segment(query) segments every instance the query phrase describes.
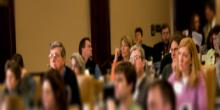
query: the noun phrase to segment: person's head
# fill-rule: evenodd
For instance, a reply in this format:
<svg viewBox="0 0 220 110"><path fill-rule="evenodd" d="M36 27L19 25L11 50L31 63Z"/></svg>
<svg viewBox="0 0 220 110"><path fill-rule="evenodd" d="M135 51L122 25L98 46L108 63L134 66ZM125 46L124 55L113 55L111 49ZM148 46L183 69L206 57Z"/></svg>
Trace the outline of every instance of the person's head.
<svg viewBox="0 0 220 110"><path fill-rule="evenodd" d="M82 58L83 57L89 58L92 57L92 46L90 38L86 37L82 39L79 44L79 52L81 56L82 54Z"/></svg>
<svg viewBox="0 0 220 110"><path fill-rule="evenodd" d="M183 38L181 34L176 34L175 36L171 38L170 52L171 54L172 61L176 62L175 61L177 60L178 54L178 47L181 40Z"/></svg>
<svg viewBox="0 0 220 110"><path fill-rule="evenodd" d="M143 36L143 31L141 27L137 27L135 30L135 40L136 44L142 44Z"/></svg>
<svg viewBox="0 0 220 110"><path fill-rule="evenodd" d="M168 44L170 39L170 29L169 25L165 24L164 23L161 27L161 31L162 41L166 44Z"/></svg>
<svg viewBox="0 0 220 110"><path fill-rule="evenodd" d="M22 98L16 95L11 95L7 96L3 97L3 98L2 102L0 106L0 110L25 110L25 106L24 102Z"/></svg>
<svg viewBox="0 0 220 110"><path fill-rule="evenodd" d="M182 39L179 45L178 54L178 58L177 69L176 74L178 79L180 79L181 78L183 74L188 74L189 79L188 84L192 86L195 86L197 84L199 75L200 67L200 62L198 57L198 53L196 47L196 46L193 41L192 38L186 38Z"/></svg>
<svg viewBox="0 0 220 110"><path fill-rule="evenodd" d="M5 85L7 89L7 90L11 91L15 89L16 89L16 88L18 84L21 79L21 71L20 66L17 64L18 63L12 60L8 60L5 65L5 72L6 74Z"/></svg>
<svg viewBox="0 0 220 110"><path fill-rule="evenodd" d="M130 37L128 36L123 36L120 41L121 53L123 58L126 58L130 56L130 49L132 45L132 41Z"/></svg>
<svg viewBox="0 0 220 110"><path fill-rule="evenodd" d="M192 15L191 22L191 29L198 32L199 31L200 31L201 22L200 17L201 16L197 13L193 13Z"/></svg>
<svg viewBox="0 0 220 110"><path fill-rule="evenodd" d="M216 41L216 37L220 32L220 25L215 25L217 26L213 27L214 28L210 30L207 40L207 43L208 49L213 48L214 50L214 44L215 44L217 40Z"/></svg>
<svg viewBox="0 0 220 110"><path fill-rule="evenodd" d="M115 79L115 95L116 99L118 99L120 101L126 100L128 96L131 96L135 89L136 79L136 78L135 70L133 66L130 62L121 62L116 66L115 71L116 76Z"/></svg>
<svg viewBox="0 0 220 110"><path fill-rule="evenodd" d="M83 74L85 70L85 63L83 59L79 53L73 53L71 57L71 67L73 71L77 74Z"/></svg>
<svg viewBox="0 0 220 110"><path fill-rule="evenodd" d="M213 19L216 13L216 10L214 1L208 1L205 5L205 12L206 20L209 22L211 22Z"/></svg>
<svg viewBox="0 0 220 110"><path fill-rule="evenodd" d="M45 75L43 80L42 89L42 98L43 108L46 110L54 109L61 110L66 110L67 108L67 94L64 83L62 80L61 75L60 76L59 71L52 69L50 69Z"/></svg>
<svg viewBox="0 0 220 110"><path fill-rule="evenodd" d="M144 51L142 47L138 45L135 45L131 47L130 52L131 53L130 57L130 61L134 66L136 71L137 77L141 76L144 72L145 66L145 55Z"/></svg>
<svg viewBox="0 0 220 110"><path fill-rule="evenodd" d="M213 36L213 44L215 49L218 50L220 49L220 31L218 34Z"/></svg>
<svg viewBox="0 0 220 110"><path fill-rule="evenodd" d="M65 64L66 52L64 47L62 43L58 41L53 41L55 42L50 43L49 51L49 55L50 67L57 70L61 72L65 66Z"/></svg>
<svg viewBox="0 0 220 110"><path fill-rule="evenodd" d="M151 84L150 85L148 90L147 101L147 106L148 110L175 110L176 106L176 102L175 93L171 84L165 80L157 80L155 81Z"/></svg>
<svg viewBox="0 0 220 110"><path fill-rule="evenodd" d="M16 55L15 53L12 57L12 61L13 60L18 63L21 68L24 68L24 64L23 59L21 54L16 53Z"/></svg>

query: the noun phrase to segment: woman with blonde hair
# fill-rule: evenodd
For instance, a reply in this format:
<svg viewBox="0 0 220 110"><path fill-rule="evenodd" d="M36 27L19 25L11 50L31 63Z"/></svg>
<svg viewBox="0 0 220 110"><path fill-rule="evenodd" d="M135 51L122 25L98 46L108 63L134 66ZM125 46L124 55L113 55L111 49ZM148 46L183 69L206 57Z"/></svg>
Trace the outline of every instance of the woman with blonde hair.
<svg viewBox="0 0 220 110"><path fill-rule="evenodd" d="M177 100L177 110L184 110L182 109L191 110L205 110L207 109L207 105L206 100L207 100L206 87L205 81L204 74L201 69L201 67L196 48L196 46L191 38L186 38L182 39L179 46L178 53L177 67L176 69L169 78L169 82L172 84L176 94Z"/></svg>
<svg viewBox="0 0 220 110"><path fill-rule="evenodd" d="M123 36L120 40L120 48L116 48L115 51L115 56L112 64L111 75L111 80L113 81L115 77L114 71L116 66L118 63L118 62L123 61L128 61L130 57L130 47L131 49L133 42L132 44L132 39L128 36L124 35L126 36Z"/></svg>
<svg viewBox="0 0 220 110"><path fill-rule="evenodd" d="M89 110L93 110L93 105L96 98L96 92L95 94L96 85L95 87L96 82L95 78L92 75L86 74L85 69L85 63L83 59L79 53L73 53L71 57L71 68L74 72L76 75L80 91L81 99L82 100L84 109L89 108Z"/></svg>

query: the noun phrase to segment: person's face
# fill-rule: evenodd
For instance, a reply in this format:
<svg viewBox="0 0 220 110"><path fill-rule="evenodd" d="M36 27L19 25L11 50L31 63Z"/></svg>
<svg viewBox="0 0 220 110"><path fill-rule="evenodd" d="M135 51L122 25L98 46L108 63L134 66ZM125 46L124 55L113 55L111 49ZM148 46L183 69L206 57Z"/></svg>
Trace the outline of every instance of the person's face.
<svg viewBox="0 0 220 110"><path fill-rule="evenodd" d="M52 108L56 105L55 103L55 99L53 91L51 85L48 80L46 80L43 82L42 89L42 101L44 109L48 110Z"/></svg>
<svg viewBox="0 0 220 110"><path fill-rule="evenodd" d="M170 51L171 51L171 55L172 61L176 62L174 61L176 61L178 56L177 57L178 53L178 45L176 41L172 41Z"/></svg>
<svg viewBox="0 0 220 110"><path fill-rule="evenodd" d="M132 85L129 85L126 80L125 75L122 73L118 73L120 74L116 74L115 80L114 85L115 83L114 87L115 85L115 97L120 101L125 100L123 99L127 99L125 98L130 94L131 94L132 89Z"/></svg>
<svg viewBox="0 0 220 110"><path fill-rule="evenodd" d="M200 23L200 19L198 15L195 15L193 20L194 24L194 27L196 31L199 31Z"/></svg>
<svg viewBox="0 0 220 110"><path fill-rule="evenodd" d="M209 22L211 22L214 16L214 12L208 7L205 8L205 12L206 20Z"/></svg>
<svg viewBox="0 0 220 110"><path fill-rule="evenodd" d="M214 33L212 37L213 43L213 45L216 50L219 50L219 42L220 44L218 36L215 34Z"/></svg>
<svg viewBox="0 0 220 110"><path fill-rule="evenodd" d="M141 58L141 54L140 51L136 50L132 51L132 52L130 56L130 62L134 65L137 75L138 76L144 72L145 61Z"/></svg>
<svg viewBox="0 0 220 110"><path fill-rule="evenodd" d="M153 88L148 92L147 105L148 110L171 110L171 106L167 104L164 103L162 97L161 92L160 94L160 89L158 87L154 87L156 88Z"/></svg>
<svg viewBox="0 0 220 110"><path fill-rule="evenodd" d="M79 70L77 66L76 60L77 59L73 58L71 60L71 68L74 72L74 73L78 74L79 72Z"/></svg>
<svg viewBox="0 0 220 110"><path fill-rule="evenodd" d="M142 37L143 37L140 32L136 32L135 34L135 38L136 44L141 44L142 42Z"/></svg>
<svg viewBox="0 0 220 110"><path fill-rule="evenodd" d="M180 71L184 72L185 71L189 71L190 70L191 60L192 60L191 57L190 53L186 47L181 47L180 49L179 47L178 54L179 67Z"/></svg>
<svg viewBox="0 0 220 110"><path fill-rule="evenodd" d="M126 43L124 42L126 41L122 41L121 43L121 47L122 57L124 58L129 57L130 53L130 49L128 44Z"/></svg>
<svg viewBox="0 0 220 110"><path fill-rule="evenodd" d="M90 41L88 40L85 41L85 46L86 47L82 48L82 54L83 54L88 57L88 58L92 56L92 46Z"/></svg>
<svg viewBox="0 0 220 110"><path fill-rule="evenodd" d="M162 39L164 43L168 43L170 38L170 33L169 28L166 28L162 30Z"/></svg>
<svg viewBox="0 0 220 110"><path fill-rule="evenodd" d="M18 82L13 72L9 69L7 70L6 71L6 88L10 91L15 89L17 85Z"/></svg>
<svg viewBox="0 0 220 110"><path fill-rule="evenodd" d="M65 61L63 57L62 59L61 52L61 48L57 47L58 48L51 49L50 52L49 57L50 63L50 67L54 69L59 71L62 70L62 69L65 65Z"/></svg>

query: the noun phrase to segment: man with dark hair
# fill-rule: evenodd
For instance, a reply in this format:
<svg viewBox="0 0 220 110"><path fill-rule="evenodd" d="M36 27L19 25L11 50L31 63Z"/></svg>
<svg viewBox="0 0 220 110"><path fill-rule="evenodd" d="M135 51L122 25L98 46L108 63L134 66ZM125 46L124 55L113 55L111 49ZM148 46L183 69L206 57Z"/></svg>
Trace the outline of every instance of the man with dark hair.
<svg viewBox="0 0 220 110"><path fill-rule="evenodd" d="M205 5L205 15L207 22L203 29L205 37L206 42L207 42L207 38L211 29L216 25L216 10L214 0L212 1L208 1Z"/></svg>
<svg viewBox="0 0 220 110"><path fill-rule="evenodd" d="M149 86L147 100L147 104L148 110L175 110L176 108L176 102L175 95L172 85L170 84L165 80L157 80L155 81Z"/></svg>
<svg viewBox="0 0 220 110"><path fill-rule="evenodd" d="M49 53L50 51L49 55L50 67L60 72L61 76L62 77L68 93L69 102L74 105L81 107L81 103L79 90L78 85L75 74L74 73L70 68L65 65L66 52L64 47L62 43L58 41L55 41L50 44Z"/></svg>
<svg viewBox="0 0 220 110"><path fill-rule="evenodd" d="M161 30L161 36L162 40L156 44L155 44L153 48L154 48L154 50L153 55L154 53L153 62L155 63L155 67L158 71L157 72L158 74L160 67L160 63L163 57L164 56L169 53L169 50L170 46L169 48L170 36L170 29L168 25L167 24L163 24L165 25L162 25Z"/></svg>
<svg viewBox="0 0 220 110"><path fill-rule="evenodd" d="M152 54L152 48L148 46L146 46L146 45L142 43L143 39L143 32L142 28L139 27L135 29L135 41L136 45L140 45L144 50L145 54L145 58L148 60L151 60Z"/></svg>
<svg viewBox="0 0 220 110"><path fill-rule="evenodd" d="M115 69L116 78L115 79L115 96L116 98L119 102L119 110L141 110L139 106L134 102L132 100L132 93L133 93L135 89L136 79L136 75L134 66L132 66L132 64L128 62L122 62L118 64Z"/></svg>
<svg viewBox="0 0 220 110"><path fill-rule="evenodd" d="M86 37L82 39L79 44L79 52L80 54L83 58L86 64L86 69L88 69L90 74L92 75L97 79L100 77L101 73L101 71L99 67L92 58L92 46L90 38Z"/></svg>

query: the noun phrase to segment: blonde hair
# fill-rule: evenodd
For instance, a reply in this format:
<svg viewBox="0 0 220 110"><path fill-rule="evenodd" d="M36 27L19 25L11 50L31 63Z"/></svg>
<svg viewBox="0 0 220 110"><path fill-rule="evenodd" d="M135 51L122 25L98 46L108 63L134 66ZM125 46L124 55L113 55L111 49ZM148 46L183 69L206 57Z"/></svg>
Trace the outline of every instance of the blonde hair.
<svg viewBox="0 0 220 110"><path fill-rule="evenodd" d="M125 35L125 36L122 37L120 41L120 46L123 40L129 47L129 48L132 47L133 43L132 44L132 40L130 36Z"/></svg>
<svg viewBox="0 0 220 110"><path fill-rule="evenodd" d="M73 53L71 57L71 60L74 59L76 63L76 65L79 70L81 74L83 74L85 70L85 62L82 57L79 53Z"/></svg>
<svg viewBox="0 0 220 110"><path fill-rule="evenodd" d="M198 57L198 53L195 45L192 39L190 38L185 38L183 39L182 39L180 43L179 48L184 47L186 47L187 48L189 52L191 57L192 63L190 67L189 81L188 84L193 87L197 86L198 81L199 77L199 74L201 69L201 65ZM177 69L174 71L176 71L176 75L177 79L180 79L182 77L182 73L178 67L179 67L178 62L177 64Z"/></svg>
<svg viewBox="0 0 220 110"><path fill-rule="evenodd" d="M145 53L143 48L139 45L135 45L131 47L130 52L131 54L133 51L137 51L136 50L140 52L141 56L141 59L144 60L145 58Z"/></svg>

